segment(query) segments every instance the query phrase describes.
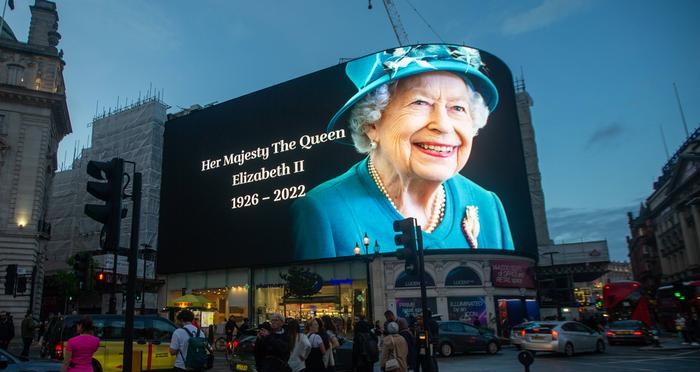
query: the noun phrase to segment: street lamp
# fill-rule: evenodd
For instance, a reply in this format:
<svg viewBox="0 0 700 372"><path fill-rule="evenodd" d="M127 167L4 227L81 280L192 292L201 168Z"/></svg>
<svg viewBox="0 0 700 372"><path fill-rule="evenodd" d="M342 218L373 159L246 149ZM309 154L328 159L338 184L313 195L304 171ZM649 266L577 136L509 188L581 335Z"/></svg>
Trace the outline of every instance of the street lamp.
<svg viewBox="0 0 700 372"><path fill-rule="evenodd" d="M367 292L366 301L365 303L367 311L368 319L371 315L371 306L372 302L371 287L371 274L370 265L374 260L375 258L379 256L380 248L379 244L377 240L375 240L374 249L374 255L369 255L369 248L371 240L366 231L362 239L362 243L365 249L365 255L361 256L361 249L357 241L354 248L354 255L357 257L361 257L362 259L366 264Z"/></svg>

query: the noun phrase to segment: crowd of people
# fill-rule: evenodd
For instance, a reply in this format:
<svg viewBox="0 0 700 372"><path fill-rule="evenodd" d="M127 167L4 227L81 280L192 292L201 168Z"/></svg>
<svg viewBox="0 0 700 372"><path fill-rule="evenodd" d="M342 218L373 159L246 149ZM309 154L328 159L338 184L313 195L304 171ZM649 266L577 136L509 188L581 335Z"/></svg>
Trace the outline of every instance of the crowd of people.
<svg viewBox="0 0 700 372"><path fill-rule="evenodd" d="M336 364L336 349L340 346L337 325L333 318L326 316L313 318L306 322L302 328L298 320L290 318L286 319L279 313L270 315L269 320L260 324L254 350L256 369L261 372L334 372ZM353 325L352 371L361 372L373 371L377 362L382 370L402 372L425 370L425 363L435 363L430 353L430 348L418 344L415 331L407 319L397 317L390 311L386 311L384 325L377 322L374 326L364 319L357 317ZM430 323L431 333L436 337L437 327ZM420 326L422 321L419 317L413 326Z"/></svg>

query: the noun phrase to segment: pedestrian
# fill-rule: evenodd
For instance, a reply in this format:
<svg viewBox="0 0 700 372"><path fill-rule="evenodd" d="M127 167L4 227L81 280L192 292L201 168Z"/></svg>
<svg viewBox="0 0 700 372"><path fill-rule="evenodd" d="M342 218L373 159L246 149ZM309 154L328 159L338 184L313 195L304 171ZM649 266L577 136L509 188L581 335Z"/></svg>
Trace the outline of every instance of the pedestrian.
<svg viewBox="0 0 700 372"><path fill-rule="evenodd" d="M325 354L326 350L330 345L324 342L322 335L324 334L322 322L319 318L312 318L307 324L308 333L307 335L310 343L311 349L305 362L306 368L306 372L325 372L325 367L323 363L323 355Z"/></svg>
<svg viewBox="0 0 700 372"><path fill-rule="evenodd" d="M290 356L288 362L292 372L303 372L306 368L305 362L311 350L311 345L308 338L305 334L299 332L300 328L299 322L292 318L287 324L287 330L289 337L289 344Z"/></svg>
<svg viewBox="0 0 700 372"><path fill-rule="evenodd" d="M408 321L404 318L398 318L397 323L399 327L399 334L406 340L408 352L407 357L407 367L408 371L415 371L417 363L417 353L416 340L414 335L410 332Z"/></svg>
<svg viewBox="0 0 700 372"><path fill-rule="evenodd" d="M330 316L326 315L321 317L326 334L328 338L328 343L330 347L325 352L323 360L326 367L326 372L335 372L335 362L334 351L340 346L337 337L336 333L337 331L334 323Z"/></svg>
<svg viewBox="0 0 700 372"><path fill-rule="evenodd" d="M62 372L93 372L93 368L92 361L94 353L98 350L100 339L94 335L94 328L93 323L90 317L85 316L77 321L75 325L77 335L71 338L67 341L63 357Z"/></svg>
<svg viewBox="0 0 700 372"><path fill-rule="evenodd" d="M383 329L383 333L386 334L388 324L391 322L395 322L396 321L396 317L394 313L390 310L386 310L384 313L385 320Z"/></svg>
<svg viewBox="0 0 700 372"><path fill-rule="evenodd" d="M284 319L282 315L278 313L273 313L270 317L270 329L265 329L258 340L255 345L256 354L259 358L259 372L286 372L289 368L288 362L290 355L289 342L289 338L283 327L284 323Z"/></svg>
<svg viewBox="0 0 700 372"><path fill-rule="evenodd" d="M690 343L690 340L688 334L686 320L682 313L677 313L677 316L675 320L675 327L680 339L682 340L682 345L686 345Z"/></svg>
<svg viewBox="0 0 700 372"><path fill-rule="evenodd" d="M203 332L196 327L193 323L194 319L194 314L191 310L184 309L179 312L176 317L176 324L180 327L173 332L169 348L170 354L175 356L174 372L183 371L187 371L185 363L188 353L189 343L189 339L195 335L195 337L203 337Z"/></svg>
<svg viewBox="0 0 700 372"><path fill-rule="evenodd" d="M386 329L387 334L383 340L383 345L380 362L381 369L384 371L406 372L408 367L407 364L408 346L404 338L398 334L399 328L398 324L392 321L387 324Z"/></svg>
<svg viewBox="0 0 700 372"><path fill-rule="evenodd" d="M47 325L47 321L45 320L40 322L37 333L37 342L41 344L43 339L44 333L45 335Z"/></svg>
<svg viewBox="0 0 700 372"><path fill-rule="evenodd" d="M687 323L687 327L690 341L692 346L698 346L698 341L700 341L700 325L697 312L693 311Z"/></svg>
<svg viewBox="0 0 700 372"><path fill-rule="evenodd" d="M7 350L11 340L15 336L15 331L13 322L9 312L4 312L0 317L0 349Z"/></svg>
<svg viewBox="0 0 700 372"><path fill-rule="evenodd" d="M225 325L225 329L226 341L230 343L233 339L234 333L234 331L239 330L239 329L236 323L233 315L231 315Z"/></svg>
<svg viewBox="0 0 700 372"><path fill-rule="evenodd" d="M374 364L379 360L378 337L373 333L371 324L363 320L358 320L354 325L355 331L353 340L352 363L352 370L355 372L372 372L374 368Z"/></svg>
<svg viewBox="0 0 700 372"><path fill-rule="evenodd" d="M239 326L238 327L238 335L242 335L243 333L251 328L251 325L249 319L247 317L243 319L243 323Z"/></svg>
<svg viewBox="0 0 700 372"><path fill-rule="evenodd" d="M29 356L29 350L34 337L35 326L31 311L27 311L23 320L21 324L21 335L23 342L23 348L21 354L24 358Z"/></svg>
<svg viewBox="0 0 700 372"><path fill-rule="evenodd" d="M382 327L380 325L380 321L378 320L376 320L374 324L374 328L373 330L374 334L378 337L381 337L383 332L382 329Z"/></svg>

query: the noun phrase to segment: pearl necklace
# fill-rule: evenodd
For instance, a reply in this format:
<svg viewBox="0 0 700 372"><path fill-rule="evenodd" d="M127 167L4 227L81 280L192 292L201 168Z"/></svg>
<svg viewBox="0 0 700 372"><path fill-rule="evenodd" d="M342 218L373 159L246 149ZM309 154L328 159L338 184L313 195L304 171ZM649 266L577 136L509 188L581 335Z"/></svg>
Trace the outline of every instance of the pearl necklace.
<svg viewBox="0 0 700 372"><path fill-rule="evenodd" d="M432 233L437 227L443 219L446 203L446 193L443 185L442 184L435 199L434 199L427 226L422 230L428 233ZM371 157L368 158L368 170L371 177L379 189L384 195L395 210L400 213L400 212L385 187L374 165Z"/></svg>

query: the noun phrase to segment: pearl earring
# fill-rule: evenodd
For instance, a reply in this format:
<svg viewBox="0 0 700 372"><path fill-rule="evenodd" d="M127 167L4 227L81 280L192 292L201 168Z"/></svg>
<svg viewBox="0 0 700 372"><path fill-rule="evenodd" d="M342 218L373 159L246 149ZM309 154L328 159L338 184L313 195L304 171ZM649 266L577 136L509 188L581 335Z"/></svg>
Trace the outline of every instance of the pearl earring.
<svg viewBox="0 0 700 372"><path fill-rule="evenodd" d="M377 146L377 143L375 141L371 141L370 145L370 149L372 150L376 150Z"/></svg>

